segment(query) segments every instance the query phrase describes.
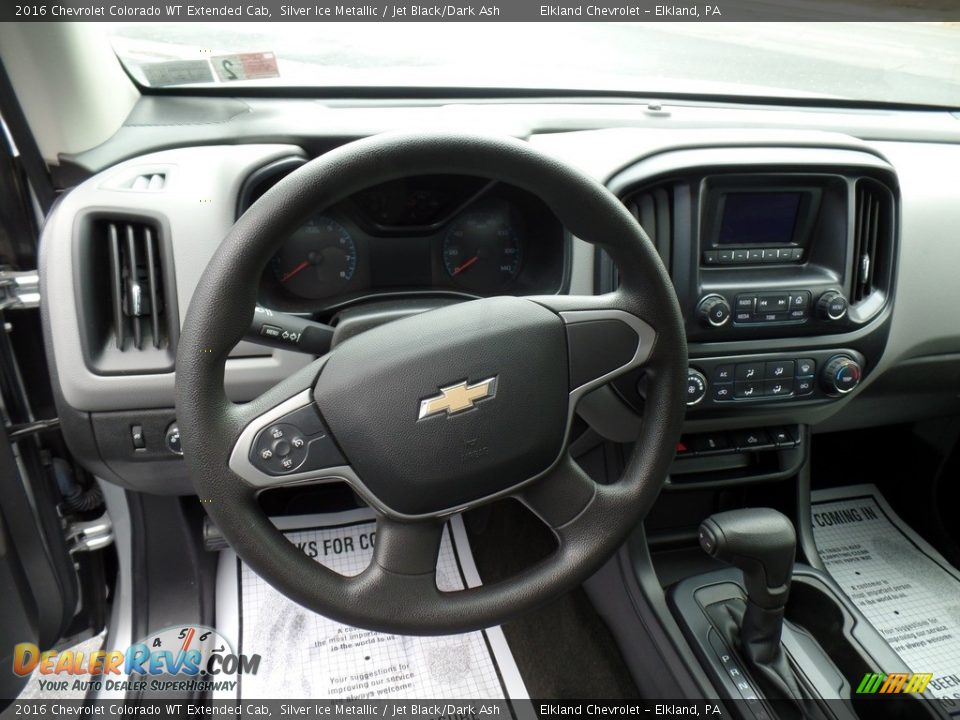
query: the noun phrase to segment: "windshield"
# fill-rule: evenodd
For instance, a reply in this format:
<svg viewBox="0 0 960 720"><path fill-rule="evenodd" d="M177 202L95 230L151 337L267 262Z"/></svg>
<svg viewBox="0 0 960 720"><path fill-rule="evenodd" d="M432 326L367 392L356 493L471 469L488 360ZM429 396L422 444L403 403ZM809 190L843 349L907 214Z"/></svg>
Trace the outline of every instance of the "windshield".
<svg viewBox="0 0 960 720"><path fill-rule="evenodd" d="M149 87L195 86L364 87L471 87L707 94L816 98L960 107L960 24L942 23L432 23L242 23L110 24L107 28L116 53L137 81Z"/></svg>

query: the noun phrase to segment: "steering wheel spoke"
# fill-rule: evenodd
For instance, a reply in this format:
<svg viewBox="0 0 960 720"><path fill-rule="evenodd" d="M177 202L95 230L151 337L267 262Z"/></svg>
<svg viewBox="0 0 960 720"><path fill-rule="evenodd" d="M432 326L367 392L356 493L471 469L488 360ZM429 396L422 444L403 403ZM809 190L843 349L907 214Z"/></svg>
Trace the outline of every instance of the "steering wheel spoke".
<svg viewBox="0 0 960 720"><path fill-rule="evenodd" d="M237 412L242 418L244 425L230 453L229 464L231 470L256 490L293 484L342 481L357 485L359 480L342 453L319 412L314 398L313 384L323 362L319 360L306 372L293 376L250 403L237 407Z"/></svg>
<svg viewBox="0 0 960 720"><path fill-rule="evenodd" d="M562 535L563 527L579 516L593 501L597 492L597 486L566 452L563 457L547 474L521 489L517 496L523 503L554 531Z"/></svg>
<svg viewBox="0 0 960 720"><path fill-rule="evenodd" d="M569 372L569 387L573 404L583 395L627 372L643 365L650 356L657 333L653 327L636 315L617 308L617 294L603 296L550 296L533 298L534 301L551 309L563 320L566 332Z"/></svg>
<svg viewBox="0 0 960 720"><path fill-rule="evenodd" d="M383 515L377 515L377 531L373 561L381 570L398 575L416 575L435 574L440 545L445 521L438 519L411 521L399 521Z"/></svg>

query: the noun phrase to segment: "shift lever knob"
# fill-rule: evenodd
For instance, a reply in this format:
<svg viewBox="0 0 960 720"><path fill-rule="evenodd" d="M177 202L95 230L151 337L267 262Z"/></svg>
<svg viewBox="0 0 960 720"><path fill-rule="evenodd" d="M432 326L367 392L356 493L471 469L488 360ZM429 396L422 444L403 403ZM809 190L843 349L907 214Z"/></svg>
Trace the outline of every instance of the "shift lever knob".
<svg viewBox="0 0 960 720"><path fill-rule="evenodd" d="M784 514L769 508L749 508L717 513L703 521L699 529L699 541L703 550L713 557L742 569L748 599L761 608L768 610L783 608L786 604L795 556L796 534L791 522Z"/></svg>

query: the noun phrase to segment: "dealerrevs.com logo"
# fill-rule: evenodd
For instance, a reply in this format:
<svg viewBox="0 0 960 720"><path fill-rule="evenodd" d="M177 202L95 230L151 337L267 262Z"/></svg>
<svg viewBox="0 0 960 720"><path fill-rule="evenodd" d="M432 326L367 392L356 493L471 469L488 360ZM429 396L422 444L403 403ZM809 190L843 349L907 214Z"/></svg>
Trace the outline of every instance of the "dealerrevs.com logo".
<svg viewBox="0 0 960 720"><path fill-rule="evenodd" d="M22 677L38 672L41 691L71 690L153 690L182 692L193 691L232 690L237 682L228 678L242 674L257 674L261 659L260 655L236 654L229 643L214 629L203 626L170 627L148 636L124 650L98 650L86 653L74 650L42 651L33 643L21 643L14 647L13 672Z"/></svg>

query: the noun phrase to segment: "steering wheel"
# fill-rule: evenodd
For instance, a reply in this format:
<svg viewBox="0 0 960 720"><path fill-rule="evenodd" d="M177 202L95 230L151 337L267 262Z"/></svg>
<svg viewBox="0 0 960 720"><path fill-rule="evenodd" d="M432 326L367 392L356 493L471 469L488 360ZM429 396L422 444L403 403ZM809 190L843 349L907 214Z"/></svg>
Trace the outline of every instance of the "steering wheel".
<svg viewBox="0 0 960 720"><path fill-rule="evenodd" d="M207 511L241 559L278 590L304 607L350 625L397 634L442 634L468 631L501 623L563 594L595 572L645 516L667 475L685 410L687 350L678 303L667 273L648 237L619 201L599 183L519 140L472 135L419 133L381 135L347 144L308 162L275 185L241 216L211 259L193 295L180 336L176 367L177 411L184 453L195 488ZM596 296L495 297L464 302L383 325L351 338L251 402L235 405L224 394L225 358L251 324L261 272L281 244L312 215L370 186L394 179L433 173L482 176L519 186L539 196L573 235L605 248L618 266L621 283L614 293ZM558 546L551 555L512 577L476 588L444 593L435 586L435 570L444 523L452 515L507 496L517 498L554 531ZM262 490L296 483L346 481L377 513L373 560L359 576L343 577L304 555L271 523L256 499ZM646 400L640 435L620 479L607 485L593 482L570 457L568 445L577 402L584 394L641 365L646 371Z"/></svg>

